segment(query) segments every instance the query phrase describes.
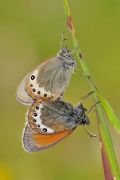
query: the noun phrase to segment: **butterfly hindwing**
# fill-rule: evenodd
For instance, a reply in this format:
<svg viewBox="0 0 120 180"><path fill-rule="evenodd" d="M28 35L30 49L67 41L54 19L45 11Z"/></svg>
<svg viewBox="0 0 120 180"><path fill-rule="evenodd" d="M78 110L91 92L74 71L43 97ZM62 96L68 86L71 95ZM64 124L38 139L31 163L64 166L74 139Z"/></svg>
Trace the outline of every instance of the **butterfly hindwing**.
<svg viewBox="0 0 120 180"><path fill-rule="evenodd" d="M69 52L67 48L62 48L64 49L61 49L59 54L56 56L45 61L41 64L33 71L26 76L20 84L17 91L17 97L18 101L24 104L28 105L32 104L32 100L35 101L39 99L43 100L48 99L54 100L60 97L61 95L64 91L69 82L70 78L74 68L75 64L74 60L71 54L69 54Z"/></svg>
<svg viewBox="0 0 120 180"><path fill-rule="evenodd" d="M25 76L25 77L21 82L17 89L16 95L16 99L21 103L25 105L31 105L33 103L33 99L29 96L25 89L25 85L28 80L28 78L29 78L31 73L29 73L29 74Z"/></svg>
<svg viewBox="0 0 120 180"><path fill-rule="evenodd" d="M38 102L32 103L34 104L30 107L26 117L27 121L30 125L32 129L38 132L43 133L49 134L50 133L55 133L63 131L67 129L71 129L75 127L76 127L75 120L74 122L74 118L72 115L73 110L73 106L71 104L67 103L64 102L59 100L55 100L55 101Z"/></svg>
<svg viewBox="0 0 120 180"><path fill-rule="evenodd" d="M23 144L24 149L29 152L38 151L45 149L54 145L59 142L63 139L71 134L74 130L74 128L69 130L62 131L58 133L48 134L42 134L31 129L30 125L28 124L27 123L23 132L22 142Z"/></svg>
<svg viewBox="0 0 120 180"><path fill-rule="evenodd" d="M21 103L25 105L32 105L32 104L35 100L39 99L43 100L44 99L50 99L54 98L54 94L51 94L49 90L49 92L45 90L43 82L41 85L39 81L44 77L45 75L43 71L45 67L46 66L51 62L51 58L50 60L44 62L40 65L33 71L32 72L27 74L23 80L21 82L17 90L16 95L17 100ZM39 76L40 71L43 75L43 77L41 75L41 79Z"/></svg>

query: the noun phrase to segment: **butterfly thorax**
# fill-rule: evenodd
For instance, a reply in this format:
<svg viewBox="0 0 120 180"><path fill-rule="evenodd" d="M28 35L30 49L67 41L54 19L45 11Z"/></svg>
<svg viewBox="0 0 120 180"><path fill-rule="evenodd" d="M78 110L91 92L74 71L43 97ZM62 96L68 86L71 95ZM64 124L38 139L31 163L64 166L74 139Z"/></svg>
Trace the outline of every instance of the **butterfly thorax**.
<svg viewBox="0 0 120 180"><path fill-rule="evenodd" d="M71 53L68 48L64 47L66 48L61 48L57 55L58 60L62 62L63 66L66 68L74 68L76 64L72 55L72 51Z"/></svg>

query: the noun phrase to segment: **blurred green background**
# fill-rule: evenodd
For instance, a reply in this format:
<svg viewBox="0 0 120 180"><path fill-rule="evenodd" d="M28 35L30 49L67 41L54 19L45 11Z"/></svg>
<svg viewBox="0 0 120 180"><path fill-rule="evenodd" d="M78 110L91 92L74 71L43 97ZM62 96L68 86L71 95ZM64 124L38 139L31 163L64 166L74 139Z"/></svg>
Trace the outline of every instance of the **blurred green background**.
<svg viewBox="0 0 120 180"><path fill-rule="evenodd" d="M91 180L95 179L100 180L104 179L102 168L98 137L95 139L90 139L88 135L81 126L69 137L54 147L47 150L35 153L27 153L23 151L21 144L21 136L25 121L25 113L27 108L16 101L15 96L16 90L22 78L44 60L56 54L60 46L61 32L66 31L68 40L67 43L70 48L71 46L71 40L69 34L66 29L65 22L64 11L62 5L62 1L58 0L38 0L5 0L0 2L0 85L1 89L0 98L0 180L59 180L63 179L68 180ZM94 81L98 88L109 101L120 118L120 0L73 0L75 1L69 0L72 11L73 18L76 28L79 42L88 66L91 72ZM75 104L79 101L80 97L88 93L89 90L83 77L76 74L74 74L64 97L65 100ZM120 167L120 136L115 133L111 127L111 133L115 148L117 159ZM90 129L97 134L98 134L96 119L94 111L89 114L91 121ZM92 105L92 101L90 97L84 104L88 108Z"/></svg>

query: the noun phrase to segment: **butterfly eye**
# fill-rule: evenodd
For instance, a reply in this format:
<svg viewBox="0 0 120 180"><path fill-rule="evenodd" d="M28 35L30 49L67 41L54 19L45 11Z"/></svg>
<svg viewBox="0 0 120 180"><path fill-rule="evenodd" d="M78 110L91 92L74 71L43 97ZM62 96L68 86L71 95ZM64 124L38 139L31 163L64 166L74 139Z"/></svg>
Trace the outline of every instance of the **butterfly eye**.
<svg viewBox="0 0 120 180"><path fill-rule="evenodd" d="M31 77L31 80L34 80L35 78L35 76L33 74Z"/></svg>

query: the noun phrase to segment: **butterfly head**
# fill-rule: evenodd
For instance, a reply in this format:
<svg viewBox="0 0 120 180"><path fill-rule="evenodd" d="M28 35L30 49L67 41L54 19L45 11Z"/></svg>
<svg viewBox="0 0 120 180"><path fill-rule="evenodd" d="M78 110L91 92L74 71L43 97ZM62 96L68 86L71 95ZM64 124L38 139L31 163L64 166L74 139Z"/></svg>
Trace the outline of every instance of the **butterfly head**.
<svg viewBox="0 0 120 180"><path fill-rule="evenodd" d="M75 66L75 62L73 57L72 52L70 52L68 48L64 47L65 48L61 48L58 53L57 56L57 58L63 62L63 65L67 67L68 66L74 67Z"/></svg>
<svg viewBox="0 0 120 180"><path fill-rule="evenodd" d="M83 124L83 125L88 124L89 124L89 121L88 116L87 118L85 111L86 113L87 109L83 107L82 103L80 104L74 108L73 113L74 118L75 122L76 125Z"/></svg>

